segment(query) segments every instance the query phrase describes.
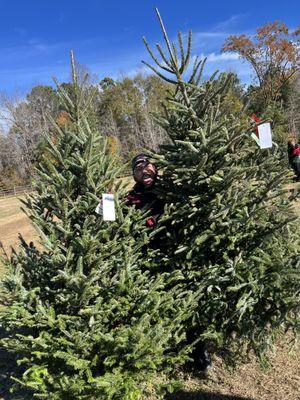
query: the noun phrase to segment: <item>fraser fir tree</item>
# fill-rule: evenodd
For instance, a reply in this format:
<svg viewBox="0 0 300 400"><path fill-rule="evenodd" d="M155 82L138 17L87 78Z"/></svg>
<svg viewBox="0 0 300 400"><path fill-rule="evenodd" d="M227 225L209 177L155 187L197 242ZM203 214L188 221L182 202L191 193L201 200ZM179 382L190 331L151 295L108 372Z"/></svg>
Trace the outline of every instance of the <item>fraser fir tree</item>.
<svg viewBox="0 0 300 400"><path fill-rule="evenodd" d="M177 289L165 292L166 276L150 277L148 269L155 254L150 248L146 251L152 233L146 228L144 215L134 209L127 209L122 200L124 189L117 179L121 169L107 150L106 140L90 129L87 114L89 103L85 97L84 87L78 84L74 61L72 57L73 89L73 98L58 84L59 99L70 117L66 124L56 125L53 134L48 139L48 146L38 167L34 193L24 201L29 217L39 233L41 243L37 247L27 244L22 238L19 251L14 252L11 259L6 261L9 271L3 283L1 321L6 334L1 343L8 351L14 353L24 369L23 375L14 377L16 385L31 390L36 398L55 399L139 399L141 395L154 390L156 374L169 372L186 357L187 350L173 352L183 339L182 322L187 316L193 302L192 296L183 298L177 295ZM116 195L116 222L106 222L94 211L102 195L111 190Z"/></svg>
<svg viewBox="0 0 300 400"><path fill-rule="evenodd" d="M172 85L164 115L157 116L158 121L168 134L170 143L160 147L160 151L151 154L154 162L161 168L162 176L157 189L160 196L167 204L164 221L166 232L161 241L163 247L160 271L162 267L167 271L179 271L185 276L183 288L200 293L197 311L185 326L190 338L202 340L218 346L226 346L236 353L246 344L260 354L283 327L299 332L300 283L299 222L294 207L295 195L291 197L285 188L289 175L276 144L271 149L261 150L251 135L256 128L238 114L233 115L223 103L232 86L232 74L215 74L206 81L202 81L202 73L205 61L195 58L193 68L189 67L191 52L192 34L189 32L187 49L185 49L182 34L178 34L178 46L170 41L160 16L157 11L163 33L166 50L157 44L158 57L144 39L149 53L156 65L145 62L153 71Z"/></svg>

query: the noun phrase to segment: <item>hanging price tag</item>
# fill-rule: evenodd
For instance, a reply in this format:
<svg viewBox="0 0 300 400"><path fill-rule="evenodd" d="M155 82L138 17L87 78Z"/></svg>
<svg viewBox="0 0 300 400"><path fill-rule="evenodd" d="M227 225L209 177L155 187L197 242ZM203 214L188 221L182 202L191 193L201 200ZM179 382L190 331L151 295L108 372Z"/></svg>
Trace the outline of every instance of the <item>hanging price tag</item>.
<svg viewBox="0 0 300 400"><path fill-rule="evenodd" d="M102 194L102 202L103 216L103 220L106 221L114 221L116 220L115 209L114 195L112 194Z"/></svg>
<svg viewBox="0 0 300 400"><path fill-rule="evenodd" d="M258 130L260 146L261 149L271 148L272 146L272 136L270 123L265 123L258 126Z"/></svg>

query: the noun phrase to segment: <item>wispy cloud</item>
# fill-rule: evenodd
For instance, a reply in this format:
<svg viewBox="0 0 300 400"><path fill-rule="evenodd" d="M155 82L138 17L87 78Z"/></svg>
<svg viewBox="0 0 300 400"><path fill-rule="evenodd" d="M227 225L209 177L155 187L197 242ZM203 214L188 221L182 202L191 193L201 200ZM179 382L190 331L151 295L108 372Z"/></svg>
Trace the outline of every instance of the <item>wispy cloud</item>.
<svg viewBox="0 0 300 400"><path fill-rule="evenodd" d="M205 39L218 38L222 39L228 35L230 34L230 33L214 31L210 31L204 32L206 31L200 32L202 31L193 33L193 40L196 41L201 39Z"/></svg>
<svg viewBox="0 0 300 400"><path fill-rule="evenodd" d="M236 15L233 15L227 19L216 24L206 31L197 31L193 33L193 38L194 50L199 51L212 52L219 52L223 45L225 41L229 36L233 34L249 33L251 34L252 32L245 31L242 27L242 20L248 16L248 14L240 14Z"/></svg>
<svg viewBox="0 0 300 400"><path fill-rule="evenodd" d="M87 47L90 48L93 46L95 47L105 42L103 38L93 37L85 38L78 40L65 40L53 42L37 37L28 37L30 38L23 39L20 44L16 45L6 46L1 47L1 61L5 60L9 57L18 59L23 58L26 56L29 58L35 55L39 56L39 53L46 52L50 54L63 50L67 51L73 48L83 48Z"/></svg>
<svg viewBox="0 0 300 400"><path fill-rule="evenodd" d="M51 44L43 41L39 39L30 39L17 46L3 47L1 49L1 64L8 64L16 62L19 65L22 61L28 59L29 61L33 57L38 56L42 53L47 53L49 54L54 52L61 48L65 47L65 43L61 43Z"/></svg>
<svg viewBox="0 0 300 400"><path fill-rule="evenodd" d="M133 76L138 73L147 74L152 72L140 63L142 59L149 60L147 52L141 44L128 43L124 48L124 40L119 35L111 38L108 47L106 37L90 37L71 40L64 40L57 42L46 40L40 37L30 37L27 31L21 27L17 27L13 30L22 38L17 45L1 47L0 74L0 86L5 87L12 92L16 87L24 91L38 83L51 84L53 75L63 81L70 79L68 56L70 49L74 49L80 62L87 66L93 74L97 74L99 80L105 76L110 76L116 79L124 75ZM211 26L210 30L193 32L193 54L198 54L202 57L207 57L206 73L210 74L216 69L224 71L235 71L247 83L250 79L250 72L248 67L239 59L237 54L231 53L219 53L226 38L231 34L237 32L236 28L240 21L246 15L233 15L228 19ZM123 31L130 31L134 28L129 24ZM58 14L58 19L63 19L63 15ZM188 34L184 34L185 39Z"/></svg>
<svg viewBox="0 0 300 400"><path fill-rule="evenodd" d="M238 24L239 25L241 24L241 20L249 16L247 13L243 13L245 14L239 14L230 16L229 18L216 24L213 28L217 31L221 31L236 28Z"/></svg>
<svg viewBox="0 0 300 400"><path fill-rule="evenodd" d="M0 74L0 87L4 87L4 82L6 83L5 87L6 92L10 94L17 94L22 97L27 92L33 87L37 85L54 85L52 77L54 76L60 81L66 81L69 79L70 71L69 64L68 66L66 62L64 65L53 65L53 64L37 67L25 67L17 68L1 69Z"/></svg>
<svg viewBox="0 0 300 400"><path fill-rule="evenodd" d="M217 70L221 72L235 72L244 83L249 84L252 73L250 66L243 61L236 53L221 53L217 54L213 52L210 53L203 53L198 56L201 60L202 59L206 58L206 64L204 69L204 73L207 77ZM192 58L195 59L195 56Z"/></svg>
<svg viewBox="0 0 300 400"><path fill-rule="evenodd" d="M240 58L238 54L230 52L226 53L215 54L214 52L207 55L207 61L210 62L216 62L223 61L225 62L231 60L237 60Z"/></svg>
<svg viewBox="0 0 300 400"><path fill-rule="evenodd" d="M217 69L221 71L228 71L235 72L245 83L249 83L252 72L250 66L243 62L237 54L232 52L226 53L221 53L221 49L225 41L230 35L238 33L240 34L245 32L242 27L242 20L247 17L248 14L236 14L238 15L233 15L223 21L213 25L211 28L206 31L199 31L193 32L193 54L198 55L200 59L207 58L206 69L205 73L208 75L212 73Z"/></svg>

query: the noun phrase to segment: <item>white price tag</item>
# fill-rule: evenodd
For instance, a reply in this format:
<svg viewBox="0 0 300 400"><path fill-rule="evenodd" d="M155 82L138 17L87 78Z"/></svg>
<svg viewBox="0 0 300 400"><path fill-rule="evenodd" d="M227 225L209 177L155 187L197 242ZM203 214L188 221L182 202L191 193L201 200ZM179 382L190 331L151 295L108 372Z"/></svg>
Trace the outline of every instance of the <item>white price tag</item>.
<svg viewBox="0 0 300 400"><path fill-rule="evenodd" d="M271 130L270 123L265 123L258 126L258 131L260 144L260 148L262 149L271 148L272 146L272 134Z"/></svg>
<svg viewBox="0 0 300 400"><path fill-rule="evenodd" d="M102 198L103 216L103 220L106 221L114 221L116 220L115 209L114 195L112 194L102 194Z"/></svg>

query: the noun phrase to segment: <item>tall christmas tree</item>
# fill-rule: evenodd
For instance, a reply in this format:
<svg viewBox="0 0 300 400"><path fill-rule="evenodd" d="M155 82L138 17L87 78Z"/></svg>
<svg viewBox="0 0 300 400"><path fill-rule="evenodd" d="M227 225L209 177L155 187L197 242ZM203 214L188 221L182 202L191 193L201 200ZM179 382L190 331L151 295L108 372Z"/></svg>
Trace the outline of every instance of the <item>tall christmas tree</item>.
<svg viewBox="0 0 300 400"><path fill-rule="evenodd" d="M297 195L291 196L285 188L289 176L275 142L272 149L260 149L251 132L255 132L255 126L238 115L233 115L224 105L232 84L231 74L215 74L209 79L203 82L202 75L205 62L195 58L193 68L188 67L191 54L192 33L189 33L187 49L184 48L183 37L179 31L178 38L179 46L170 42L160 15L157 11L164 37L166 51L159 44L157 57L145 39L148 51L156 65L145 62L152 70L172 86L164 114L156 117L169 136L169 144L163 145L157 153L150 153L162 172L162 178L158 183L157 192L167 205L163 223L167 233L161 242L164 247L161 265L168 271L179 270L185 277L185 289L193 290L200 293L197 311L186 326L189 337L228 347L238 352L244 342L260 354L282 328L291 328L299 332L300 278L299 237L299 220L294 208L294 201Z"/></svg>
<svg viewBox="0 0 300 400"><path fill-rule="evenodd" d="M23 375L14 377L16 385L30 389L36 398L57 399L139 399L141 394L153 389L157 372L165 373L186 358L186 349L176 353L173 348L183 341L182 322L187 316L193 302L193 296L183 298L177 295L177 289L165 292L166 276L151 277L148 270L155 254L150 248L146 251L152 233L146 228L144 215L138 210L128 209L122 200L124 189L117 179L121 169L107 150L107 141L89 128L88 116L89 104L84 86L78 84L74 60L72 56L72 99L60 84L57 91L68 119L62 124L56 124L37 170L37 178L34 184L35 192L24 201L28 215L41 237L38 245L27 244L22 238L19 251L6 261L9 271L3 283L1 321L6 333L1 343L8 351L14 353L23 368ZM116 195L116 220L108 222L94 212L103 194L110 191Z"/></svg>

